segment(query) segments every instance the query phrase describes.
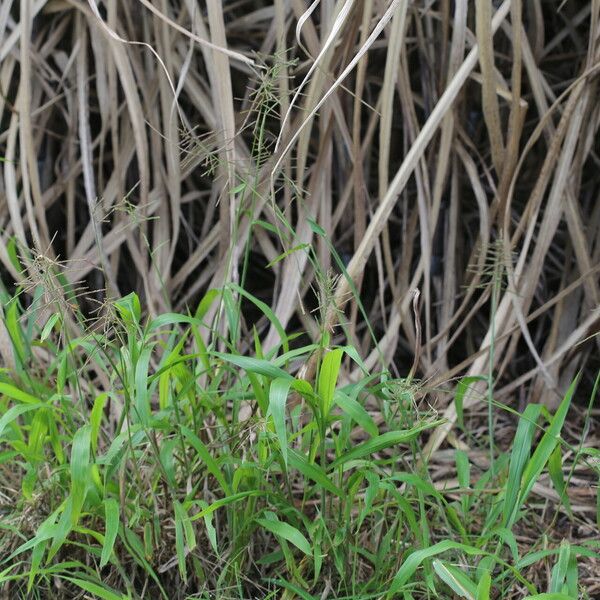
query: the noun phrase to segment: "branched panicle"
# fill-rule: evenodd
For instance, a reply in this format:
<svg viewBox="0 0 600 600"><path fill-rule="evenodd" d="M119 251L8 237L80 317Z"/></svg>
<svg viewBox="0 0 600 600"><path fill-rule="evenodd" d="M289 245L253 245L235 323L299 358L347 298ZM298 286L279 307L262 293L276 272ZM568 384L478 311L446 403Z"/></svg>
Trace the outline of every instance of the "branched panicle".
<svg viewBox="0 0 600 600"><path fill-rule="evenodd" d="M181 129L180 132L180 144L179 148L182 155L181 166L183 170L187 170L193 164L199 164L203 166L202 177L212 177L217 174L220 163L219 155L219 151L216 132L212 132L201 135L196 129L186 130Z"/></svg>
<svg viewBox="0 0 600 600"><path fill-rule="evenodd" d="M480 280L479 287L483 289L492 286L498 289L506 289L507 285L507 267L505 242L502 237L498 237L492 243L488 245L486 255L479 254L478 259L469 265L468 270L472 274L480 276ZM511 261L515 255L511 252Z"/></svg>
<svg viewBox="0 0 600 600"><path fill-rule="evenodd" d="M261 61L265 67L257 72L256 88L251 95L252 104L248 114L248 120L252 125L252 154L256 167L259 168L267 161L271 154L271 149L274 143L273 139L267 139L268 133L266 125L268 119L275 119L279 118L278 110L281 105L277 84L282 72L283 68L289 69L295 65L296 61L285 60L283 56L276 54L270 57L264 57Z"/></svg>
<svg viewBox="0 0 600 600"><path fill-rule="evenodd" d="M45 251L35 249L33 259L29 259L24 252L21 256L21 262L25 265L24 278L18 282L24 293L33 297L37 289L43 292L44 306L52 310L73 313L78 310L77 300L85 296L88 290L81 281L70 284L61 283L60 279L67 270L67 266L74 261L62 261L58 258L50 258Z"/></svg>
<svg viewBox="0 0 600 600"><path fill-rule="evenodd" d="M341 275L337 274L331 269L326 272L316 272L315 277L317 286L314 290L318 301L318 305L313 312L318 312L320 325L323 335L328 335L333 332L323 330L327 325L327 321L328 315L332 307L336 307L335 299L335 292L339 282ZM342 311L336 309L338 316L337 323L341 323L344 316Z"/></svg>

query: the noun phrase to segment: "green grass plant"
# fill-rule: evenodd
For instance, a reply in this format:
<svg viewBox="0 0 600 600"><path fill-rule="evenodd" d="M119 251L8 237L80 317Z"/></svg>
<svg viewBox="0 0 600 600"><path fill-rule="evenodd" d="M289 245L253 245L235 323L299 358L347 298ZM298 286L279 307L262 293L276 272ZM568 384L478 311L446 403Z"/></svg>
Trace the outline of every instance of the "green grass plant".
<svg viewBox="0 0 600 600"><path fill-rule="evenodd" d="M564 543L555 548L532 547L523 552L516 540L518 522L527 516L531 490L547 471L567 511L572 515L562 474L561 431L577 388L574 381L554 415L541 405L531 404L522 412L512 445L483 470L465 451L456 450L457 489L438 489L426 465L420 464L423 437L441 422L434 412L416 408L416 383L391 378L388 372L368 373L352 347L333 345L328 334L319 343L302 346L281 331L280 345L265 353L256 337L253 352L241 356L234 343L243 315L234 308L226 312L230 335L206 346L202 333L210 306L236 291L274 318L261 302L237 286L208 293L193 314L168 313L146 319L135 293L105 306L103 327L92 331L72 307L54 303L55 313L39 301L24 309L19 295L8 301L4 323L11 337L15 368L0 373L0 433L3 497L0 537L0 585L15 597L76 597L79 592L100 598L231 598L270 597L405 598L460 597L478 599L505 597L519 589L531 598L578 598L577 558L598 556L593 546ZM549 559L553 565L547 589L541 589L525 576L525 566ZM299 378L297 369L316 353L319 358L314 382ZM364 375L357 382L341 378L342 366L356 363ZM65 311L82 326L82 336L70 338ZM467 380L459 388L457 400L471 382Z"/></svg>
<svg viewBox="0 0 600 600"><path fill-rule="evenodd" d="M0 598L215 599L564 599L595 597L600 566L600 448L592 426L597 423L600 232L597 80L600 3L477 0L473 2L242 0L100 2L2 0L0 12Z"/></svg>

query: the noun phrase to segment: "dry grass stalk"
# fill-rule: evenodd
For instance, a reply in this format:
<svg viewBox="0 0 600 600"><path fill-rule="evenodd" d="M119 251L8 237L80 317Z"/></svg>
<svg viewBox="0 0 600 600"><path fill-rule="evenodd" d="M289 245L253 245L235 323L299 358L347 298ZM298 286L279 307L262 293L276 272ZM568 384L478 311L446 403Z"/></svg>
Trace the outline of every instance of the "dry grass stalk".
<svg viewBox="0 0 600 600"><path fill-rule="evenodd" d="M596 346L600 215L597 205L599 6L596 1L578 9L565 3L556 14L540 2L486 1L432 4L406 0L321 3L271 1L206 4L206 11L195 2L40 2L5 2L0 10L0 154L3 158L0 210L2 280L6 286L24 279L8 252L11 238L21 245L48 249L48 258L71 261L65 277L113 294L139 291L150 313L195 306L207 289L238 281L269 304L285 328L303 328L318 337L320 328L311 322L316 256L324 269L337 264L328 247L335 248L362 299L362 309L353 299L345 331L373 368L382 358L404 376L412 365L417 337L411 307L411 289L422 289L423 341L416 374L435 382L483 371L490 342L489 289L482 289L483 258L497 238L505 241L507 279L494 320L499 393L506 396L525 383L532 398L552 399L576 370L598 368L590 348ZM324 326L336 331L341 309L352 297L350 282L342 276ZM278 333L263 320L256 324L266 350L278 345ZM448 407L448 425L431 440L430 450L441 443L455 416ZM375 349L363 315L367 314L380 345ZM306 217L314 219L326 234L317 234ZM268 84L271 94L254 94Z"/></svg>

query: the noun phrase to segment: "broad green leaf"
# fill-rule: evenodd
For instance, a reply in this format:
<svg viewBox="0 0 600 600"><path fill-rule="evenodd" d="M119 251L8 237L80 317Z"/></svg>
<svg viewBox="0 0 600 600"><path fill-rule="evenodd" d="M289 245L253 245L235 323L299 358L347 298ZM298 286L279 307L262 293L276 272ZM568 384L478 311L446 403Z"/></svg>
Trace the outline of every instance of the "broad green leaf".
<svg viewBox="0 0 600 600"><path fill-rule="evenodd" d="M463 573L451 565L439 560L434 560L432 564L434 569L440 578L458 595L469 600L475 600L476 592L476 585Z"/></svg>
<svg viewBox="0 0 600 600"><path fill-rule="evenodd" d="M120 594L101 585L79 578L62 575L59 575L60 578L70 582L79 587L79 588L104 600L127 600L127 596Z"/></svg>
<svg viewBox="0 0 600 600"><path fill-rule="evenodd" d="M310 544L304 535L296 528L285 522L260 518L255 520L257 523L278 537L284 539L292 544L302 551L305 554L310 556L312 554Z"/></svg>
<svg viewBox="0 0 600 600"><path fill-rule="evenodd" d="M54 532L52 545L48 553L47 562L51 561L63 545L66 539L73 527L72 517L73 513L73 496L71 493L62 506L62 513L58 522L56 525Z"/></svg>
<svg viewBox="0 0 600 600"><path fill-rule="evenodd" d="M300 357L308 356L320 348L320 346L316 344L310 344L297 348L295 348L285 353L271 359L275 366L284 366L291 361Z"/></svg>
<svg viewBox="0 0 600 600"><path fill-rule="evenodd" d="M29 355L30 350L26 345L23 338L23 334L19 318L19 302L13 299L5 310L5 324L12 344L17 365L21 366Z"/></svg>
<svg viewBox="0 0 600 600"><path fill-rule="evenodd" d="M299 471L306 477L310 479L326 490L341 498L345 495L341 489L340 489L330 480L325 472L319 465L313 463L309 463L306 458L290 448L288 455L290 467Z"/></svg>
<svg viewBox="0 0 600 600"><path fill-rule="evenodd" d="M40 565L44 555L47 544L47 540L44 540L35 546L31 554L31 564L28 579L28 584L27 589L29 593L32 590L36 575L38 574Z"/></svg>
<svg viewBox="0 0 600 600"><path fill-rule="evenodd" d="M365 375L365 379L369 379L369 373L368 369L366 365L360 356L356 348L348 345L341 348L345 354L355 362L361 369Z"/></svg>
<svg viewBox="0 0 600 600"><path fill-rule="evenodd" d="M561 592L566 579L569 563L571 547L567 540L563 540L561 543L558 559L551 572L551 579L548 592L555 593Z"/></svg>
<svg viewBox="0 0 600 600"><path fill-rule="evenodd" d="M491 577L490 573L486 571L481 577L478 583L476 591L476 600L490 600L491 582Z"/></svg>
<svg viewBox="0 0 600 600"><path fill-rule="evenodd" d="M420 565L427 559L450 550L459 550L467 554L474 555L487 555L488 553L477 548L448 540L444 540L434 545L414 552L408 556L393 579L389 592L391 594L399 593L415 572Z"/></svg>
<svg viewBox="0 0 600 600"><path fill-rule="evenodd" d="M41 402L40 398L38 398L28 393L23 391L16 387L8 383L0 382L0 393L20 402L31 404L40 404Z"/></svg>
<svg viewBox="0 0 600 600"><path fill-rule="evenodd" d="M164 439L161 443L159 451L159 457L158 457L164 471L169 486L174 489L177 487L177 483L175 457L176 451L180 446L180 440L173 438L169 439Z"/></svg>
<svg viewBox="0 0 600 600"><path fill-rule="evenodd" d="M311 399L314 393L313 389L311 385L308 381L301 379L296 378L292 382L292 388L307 399Z"/></svg>
<svg viewBox="0 0 600 600"><path fill-rule="evenodd" d="M524 600L575 600L571 596L561 593L542 593L540 594L531 595L525 597Z"/></svg>
<svg viewBox="0 0 600 600"><path fill-rule="evenodd" d="M571 400L577 385L579 377L577 377L570 386L543 436L524 470L522 478L522 488L519 497L519 507L523 504L548 461L554 449L559 442L559 436L570 405Z"/></svg>
<svg viewBox="0 0 600 600"><path fill-rule="evenodd" d="M60 313L55 313L50 316L43 328L40 335L40 339L43 343L47 339L55 325L60 318Z"/></svg>
<svg viewBox="0 0 600 600"><path fill-rule="evenodd" d="M90 425L85 425L75 433L72 444L70 464L71 466L71 496L73 501L71 519L71 526L75 525L78 521L81 509L85 500L89 480L90 452L90 443L91 429Z"/></svg>
<svg viewBox="0 0 600 600"><path fill-rule="evenodd" d="M105 518L105 533L100 562L100 568L102 569L109 561L112 554L118 531L120 518L118 502L113 498L107 498L104 500Z"/></svg>
<svg viewBox="0 0 600 600"><path fill-rule="evenodd" d="M35 413L32 420L29 432L28 448L29 458L30 461L34 461L43 460L42 449L47 438L48 426L48 420L47 416L48 410L45 408L37 411Z"/></svg>
<svg viewBox="0 0 600 600"><path fill-rule="evenodd" d="M201 321L207 313L215 299L221 295L221 291L217 289L209 289L204 295L199 303L195 313L194 318Z"/></svg>
<svg viewBox="0 0 600 600"><path fill-rule="evenodd" d="M149 345L144 347L139 357L135 367L135 397L134 402L137 415L143 425L147 427L149 425L151 412L150 399L150 392L148 388L148 371L150 359L153 349L153 345Z"/></svg>
<svg viewBox="0 0 600 600"><path fill-rule="evenodd" d="M240 328L240 314L238 308L238 304L231 291L227 286L222 291L222 303L227 320L229 331L229 339L233 344L234 347L239 338Z"/></svg>
<svg viewBox="0 0 600 600"><path fill-rule="evenodd" d="M131 292L130 294L114 302L114 305L122 319L127 323L132 324L139 324L141 316L141 307L139 299L135 292Z"/></svg>
<svg viewBox="0 0 600 600"><path fill-rule="evenodd" d="M531 552L524 556L515 565L516 569L521 570L548 557L558 555L560 551L559 547ZM600 560L600 552L596 552L585 546L577 545L571 545L571 555L576 555L582 557L588 557Z"/></svg>
<svg viewBox="0 0 600 600"><path fill-rule="evenodd" d="M213 475L226 495L231 495L231 489L224 475L217 462L200 439L191 430L184 426L181 426L181 431L186 438L194 448L206 466L207 470Z"/></svg>
<svg viewBox="0 0 600 600"><path fill-rule="evenodd" d="M548 461L548 470L550 477L555 489L559 495L561 501L570 516L573 517L569 497L567 491L562 468L562 453L560 444L557 444L554 450L551 454Z"/></svg>
<svg viewBox="0 0 600 600"><path fill-rule="evenodd" d="M464 410L463 412L464 397L471 385L476 382L481 381L486 381L487 379L482 376L468 376L462 378L458 383L456 389L454 399L457 417L457 425L462 429L464 429Z"/></svg>
<svg viewBox="0 0 600 600"><path fill-rule="evenodd" d="M282 343L283 352L285 353L289 351L289 347L288 336L287 336L284 328L274 312L267 304L248 292L242 287L234 283L230 283L229 287L253 303L268 319L278 333Z"/></svg>
<svg viewBox="0 0 600 600"><path fill-rule="evenodd" d="M518 545L515 537L513 532L506 528L498 528L493 531L493 533L497 534L504 544L506 544L510 550L512 558L515 563L520 559L519 554Z"/></svg>
<svg viewBox="0 0 600 600"><path fill-rule="evenodd" d="M213 517L212 513L207 513L203 517L209 541L214 552L218 555L218 546L217 541L216 530L213 521ZM204 500L198 500L199 507L204 510L209 507L208 503Z"/></svg>
<svg viewBox="0 0 600 600"><path fill-rule="evenodd" d="M182 511L182 520L184 531L186 543L187 546L190 551L195 549L197 545L194 528L190 520L187 510L186 510L182 504L180 507Z"/></svg>
<svg viewBox="0 0 600 600"><path fill-rule="evenodd" d="M167 313L160 315L148 323L147 330L150 332L169 326L184 324L189 325L202 326L203 324L200 318L174 313Z"/></svg>
<svg viewBox="0 0 600 600"><path fill-rule="evenodd" d="M269 412L273 419L275 429L284 463L287 470L288 460L288 447L286 421L285 423L287 398L292 381L288 379L277 378L271 382L269 397Z"/></svg>
<svg viewBox="0 0 600 600"><path fill-rule="evenodd" d="M521 487L521 481L523 470L530 456L532 443L537 421L541 412L541 406L536 404L529 404L520 418L511 451L511 456L508 477L506 483L506 488L504 494L503 517L504 528L511 529L519 507L517 503Z"/></svg>
<svg viewBox="0 0 600 600"><path fill-rule="evenodd" d="M441 421L436 421L423 424L408 430L390 431L375 437L357 446L342 456L339 457L328 466L333 469L345 463L361 458L365 456L369 456L386 448L402 443L406 442L412 439L424 430L435 427L441 423Z"/></svg>
<svg viewBox="0 0 600 600"><path fill-rule="evenodd" d="M210 352L211 355L240 368L248 372L254 373L268 377L272 379L280 378L287 379L294 379L291 375L267 361L250 357L228 354L217 352Z"/></svg>
<svg viewBox="0 0 600 600"><path fill-rule="evenodd" d="M234 494L216 501L212 503L208 506L190 517L191 521L194 521L212 513L219 508L223 507L249 497L252 497L266 495L266 493L258 490L251 490Z"/></svg>
<svg viewBox="0 0 600 600"><path fill-rule="evenodd" d="M184 531L183 520L185 512L178 501L174 499L175 519L175 542L178 566L180 574L184 581L187 581L186 554L185 549Z"/></svg>
<svg viewBox="0 0 600 600"><path fill-rule="evenodd" d="M266 416L268 409L268 403L267 396L266 392L261 383L261 378L255 374L251 372L247 372L248 381L249 380L259 408L262 416Z"/></svg>
<svg viewBox="0 0 600 600"><path fill-rule="evenodd" d="M108 398L108 393L105 392L98 395L95 400L93 406L90 417L90 421L91 431L90 435L92 448L92 452L95 454L97 450L98 441L98 437L102 420L104 407Z"/></svg>
<svg viewBox="0 0 600 600"><path fill-rule="evenodd" d="M31 411L46 407L41 403L37 403L35 404L22 404L16 405L7 410L4 414L0 419L0 438L4 430L8 424L23 414Z"/></svg>
<svg viewBox="0 0 600 600"><path fill-rule="evenodd" d="M358 401L338 390L334 395L334 400L337 405L368 434L372 437L376 437L379 432L377 427L370 415Z"/></svg>
<svg viewBox="0 0 600 600"><path fill-rule="evenodd" d="M340 368L343 350L338 347L326 353L321 363L319 374L317 390L321 403L321 408L323 416L327 416L331 408Z"/></svg>
<svg viewBox="0 0 600 600"><path fill-rule="evenodd" d="M470 486L470 465L468 456L463 450L457 449L455 452L455 458L458 482L460 487L467 490Z"/></svg>
<svg viewBox="0 0 600 600"><path fill-rule="evenodd" d="M566 577L566 584L568 591L568 593L571 597L576 598L578 597L578 566L577 555L571 551L568 565Z"/></svg>

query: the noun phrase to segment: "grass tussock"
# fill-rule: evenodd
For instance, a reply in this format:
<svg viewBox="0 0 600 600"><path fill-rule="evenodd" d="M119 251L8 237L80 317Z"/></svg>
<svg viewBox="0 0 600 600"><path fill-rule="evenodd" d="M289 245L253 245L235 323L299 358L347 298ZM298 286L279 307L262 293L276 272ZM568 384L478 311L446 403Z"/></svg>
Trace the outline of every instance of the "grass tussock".
<svg viewBox="0 0 600 600"><path fill-rule="evenodd" d="M592 598L598 590L597 415L600 230L598 156L600 2L472 2L242 0L234 2L7 1L0 5L0 358L0 589L12 597L317 598Z"/></svg>

